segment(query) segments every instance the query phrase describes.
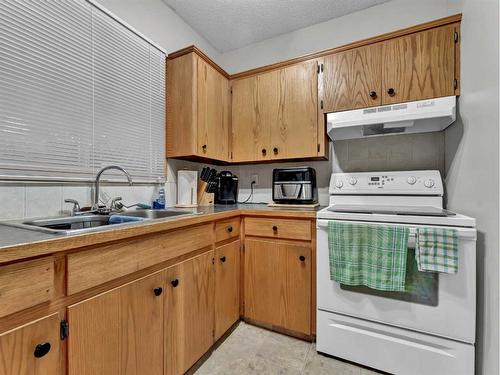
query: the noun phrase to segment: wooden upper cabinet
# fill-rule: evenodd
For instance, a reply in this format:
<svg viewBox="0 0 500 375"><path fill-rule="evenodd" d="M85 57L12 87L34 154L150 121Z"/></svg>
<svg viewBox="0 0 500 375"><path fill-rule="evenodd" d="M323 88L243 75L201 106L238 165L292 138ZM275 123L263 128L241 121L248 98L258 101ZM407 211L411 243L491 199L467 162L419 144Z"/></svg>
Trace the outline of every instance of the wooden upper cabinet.
<svg viewBox="0 0 500 375"><path fill-rule="evenodd" d="M229 81L204 60L198 57L197 60L197 105L198 122L197 133L198 137L197 146L198 148L197 153L208 158L222 160L228 160L229 156L229 120L230 116L229 105L230 98Z"/></svg>
<svg viewBox="0 0 500 375"><path fill-rule="evenodd" d="M166 82L167 102L166 139L167 157L200 157L228 161L230 156L229 143L230 97L229 79L204 58L194 51L174 58L167 60L167 77Z"/></svg>
<svg viewBox="0 0 500 375"><path fill-rule="evenodd" d="M61 374L60 363L61 359L60 354L60 318L58 313L51 315L29 323L13 330L0 335L0 375L56 375Z"/></svg>
<svg viewBox="0 0 500 375"><path fill-rule="evenodd" d="M232 143L233 161L236 162L313 157L317 157L317 142L318 132L317 109L318 98L317 89L317 61L310 61L284 68L232 81Z"/></svg>
<svg viewBox="0 0 500 375"><path fill-rule="evenodd" d="M455 95L454 81L455 77L455 34L456 25L453 24L393 39L383 43L383 73L382 86L383 92L382 103L386 104Z"/></svg>
<svg viewBox="0 0 500 375"><path fill-rule="evenodd" d="M165 292L165 375L182 375L199 359L204 355L214 342L214 278L213 263L214 251L207 252L166 269L167 285Z"/></svg>
<svg viewBox="0 0 500 375"><path fill-rule="evenodd" d="M317 61L309 61L304 63L293 65L279 70L280 81L279 100L278 106L279 112L277 121L271 123L271 150L273 159L287 159L313 157L317 157L317 143L318 131L317 108L318 102Z"/></svg>
<svg viewBox="0 0 500 375"><path fill-rule="evenodd" d="M380 42L378 44L357 48L325 57L323 64L324 112L334 112L368 107L381 105L381 73L382 69L381 62L381 56L382 48Z"/></svg>
<svg viewBox="0 0 500 375"><path fill-rule="evenodd" d="M164 301L165 277L163 272L159 272L150 276L143 278L68 307L68 321L70 325L70 334L68 338L68 375L106 375L110 374L125 375L139 375L143 374L162 375L164 354L163 331L164 318L163 313Z"/></svg>

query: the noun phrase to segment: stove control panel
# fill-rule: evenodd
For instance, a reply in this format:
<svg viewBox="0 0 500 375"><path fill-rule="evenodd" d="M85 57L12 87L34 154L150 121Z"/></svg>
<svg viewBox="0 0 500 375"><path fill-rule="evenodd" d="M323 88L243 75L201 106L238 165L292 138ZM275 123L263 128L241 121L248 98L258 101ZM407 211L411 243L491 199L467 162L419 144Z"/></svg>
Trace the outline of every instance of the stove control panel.
<svg viewBox="0 0 500 375"><path fill-rule="evenodd" d="M388 195L392 194L403 195L443 195L443 186L440 172L436 170L423 170L419 171L402 171L380 172L333 173L330 180L329 194L335 194L366 195Z"/></svg>

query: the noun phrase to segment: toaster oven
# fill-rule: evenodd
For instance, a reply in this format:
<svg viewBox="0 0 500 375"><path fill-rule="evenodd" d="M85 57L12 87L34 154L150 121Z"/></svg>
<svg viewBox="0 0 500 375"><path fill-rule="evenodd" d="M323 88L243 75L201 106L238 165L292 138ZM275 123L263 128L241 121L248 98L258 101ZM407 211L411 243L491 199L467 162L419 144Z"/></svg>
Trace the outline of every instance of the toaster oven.
<svg viewBox="0 0 500 375"><path fill-rule="evenodd" d="M314 169L310 167L302 167L298 168L273 169L273 183L272 198L275 203L292 204L312 204L317 203L318 197L317 197L316 174Z"/></svg>

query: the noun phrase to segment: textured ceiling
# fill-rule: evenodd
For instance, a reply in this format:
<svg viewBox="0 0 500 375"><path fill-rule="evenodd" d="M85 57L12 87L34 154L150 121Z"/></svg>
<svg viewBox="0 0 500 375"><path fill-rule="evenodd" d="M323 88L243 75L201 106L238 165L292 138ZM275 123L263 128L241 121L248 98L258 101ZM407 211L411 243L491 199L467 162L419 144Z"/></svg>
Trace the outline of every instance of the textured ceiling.
<svg viewBox="0 0 500 375"><path fill-rule="evenodd" d="M162 0L194 29L203 36L217 49L221 52L225 52L235 49L279 35L376 5L390 0Z"/></svg>

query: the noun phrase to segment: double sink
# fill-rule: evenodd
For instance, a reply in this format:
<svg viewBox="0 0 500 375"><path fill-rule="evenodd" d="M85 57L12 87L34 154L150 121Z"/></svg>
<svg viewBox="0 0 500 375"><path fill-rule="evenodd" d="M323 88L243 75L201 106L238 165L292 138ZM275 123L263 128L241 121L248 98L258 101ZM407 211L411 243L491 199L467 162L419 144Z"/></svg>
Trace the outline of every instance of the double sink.
<svg viewBox="0 0 500 375"><path fill-rule="evenodd" d="M142 209L106 214L96 214L92 213L73 216L61 217L53 217L33 219L27 219L3 223L11 226L46 233L66 235L95 231L104 226L111 226L122 225L152 220L186 216L197 214L191 211L167 209L160 210ZM119 215L119 217L111 218L115 215Z"/></svg>

